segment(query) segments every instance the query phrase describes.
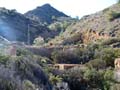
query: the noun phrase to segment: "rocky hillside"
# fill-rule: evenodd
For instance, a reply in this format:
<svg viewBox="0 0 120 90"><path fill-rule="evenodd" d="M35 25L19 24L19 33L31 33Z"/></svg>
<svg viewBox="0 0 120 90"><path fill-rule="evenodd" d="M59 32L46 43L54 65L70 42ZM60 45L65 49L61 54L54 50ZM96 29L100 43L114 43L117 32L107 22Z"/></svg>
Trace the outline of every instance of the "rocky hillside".
<svg viewBox="0 0 120 90"><path fill-rule="evenodd" d="M38 37L39 36L40 36L45 40L49 38L52 38L59 34L61 30L61 27L60 25L59 31L57 27L56 30L52 30L51 28L48 28L49 26L45 24L45 22L50 24L51 22L51 25L54 20L54 22L53 24L57 22L57 23L59 22L60 24L61 25L62 23L62 21L59 21L65 19L63 20L67 22L67 23L71 23L69 21L73 19L69 17L63 13L57 10L50 5L48 4L46 4L40 7L36 7L38 8L31 11L28 11L27 13L23 15L19 13L15 10L9 10L4 8L0 8L0 35L7 39L11 41L19 41L27 43L28 41L28 34L30 39L30 41L29 39L30 43L33 43L34 39Z"/></svg>
<svg viewBox="0 0 120 90"><path fill-rule="evenodd" d="M28 30L29 28L30 39L31 43L38 35L40 35L44 38L50 37L51 36L49 32L49 29L47 27L43 26L36 21L30 19L25 17L25 16L19 13L14 10L9 10L4 8L0 8L0 35L6 38L11 41L18 41L27 42Z"/></svg>
<svg viewBox="0 0 120 90"><path fill-rule="evenodd" d="M56 18L61 17L68 17L68 16L61 12L52 7L50 4L46 4L44 5L36 8L36 9L29 11L26 13L24 14L27 16L35 20L39 20L37 21L48 24L52 23Z"/></svg>
<svg viewBox="0 0 120 90"><path fill-rule="evenodd" d="M85 16L80 20L72 19L69 17L60 17L56 19L53 23L46 25L44 23L40 23L39 19L35 20L28 18L24 15L22 15L14 10L8 10L4 8L0 8L0 46L2 50L0 50L0 90L120 90L120 65L119 67L120 56L120 4L116 4L112 6L94 14ZM6 48L4 42L8 44L10 40L24 41L27 42L28 29L29 27L30 32L29 32L31 43L34 38L38 45L39 46L32 45L28 45L22 46L22 44L18 45L14 42L8 45L8 48ZM49 37L54 36L52 32L56 32L60 31L54 39L50 39ZM61 70L60 67L55 66L59 64L68 66ZM80 66L76 66L72 68L70 64L80 64ZM45 43L43 38L49 38L48 43ZM3 52L2 46L5 48ZM9 40L4 39L6 38ZM13 54L11 53L16 52Z"/></svg>
<svg viewBox="0 0 120 90"><path fill-rule="evenodd" d="M120 34L120 5L118 4L116 4L108 8L104 9L104 10L91 15L87 15L82 18L81 19L79 22L74 23L67 28L63 34L50 41L50 43L59 44L67 44L84 43L88 43L92 41L94 42L97 41L105 39L113 38L117 37L118 38Z"/></svg>

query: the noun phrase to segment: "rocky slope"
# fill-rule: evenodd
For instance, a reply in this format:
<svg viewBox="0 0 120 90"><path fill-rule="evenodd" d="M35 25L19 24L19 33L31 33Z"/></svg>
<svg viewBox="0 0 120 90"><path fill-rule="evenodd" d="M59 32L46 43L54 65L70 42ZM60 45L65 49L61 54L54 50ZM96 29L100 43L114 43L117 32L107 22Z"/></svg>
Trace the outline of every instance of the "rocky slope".
<svg viewBox="0 0 120 90"><path fill-rule="evenodd" d="M73 24L68 27L63 34L50 41L50 43L59 44L67 44L84 43L88 43L92 41L94 42L100 40L112 38L118 38L120 34L120 5L118 4L116 4L108 8L104 9L104 10L91 15L87 15L82 18L81 19L80 21Z"/></svg>

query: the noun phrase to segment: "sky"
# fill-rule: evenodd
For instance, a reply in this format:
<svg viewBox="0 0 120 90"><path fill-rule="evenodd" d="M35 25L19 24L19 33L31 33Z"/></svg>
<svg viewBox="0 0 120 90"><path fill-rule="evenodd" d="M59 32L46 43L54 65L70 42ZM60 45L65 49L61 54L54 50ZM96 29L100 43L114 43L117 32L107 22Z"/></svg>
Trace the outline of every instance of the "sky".
<svg viewBox="0 0 120 90"><path fill-rule="evenodd" d="M74 17L79 16L79 18L80 18L85 15L91 14L104 9L105 8L106 8L112 5L113 4L115 4L117 0L0 0L0 7L4 7L8 9L15 9L19 12L22 13L24 13L30 10L34 9L38 6L40 6L47 3L51 4L54 8L58 9L58 10L63 12L69 16Z"/></svg>

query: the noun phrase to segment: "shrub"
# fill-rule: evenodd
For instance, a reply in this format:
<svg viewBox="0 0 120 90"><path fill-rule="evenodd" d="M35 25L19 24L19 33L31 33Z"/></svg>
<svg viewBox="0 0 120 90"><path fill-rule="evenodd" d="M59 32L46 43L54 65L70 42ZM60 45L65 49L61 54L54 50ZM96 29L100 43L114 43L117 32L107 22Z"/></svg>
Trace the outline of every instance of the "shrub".
<svg viewBox="0 0 120 90"><path fill-rule="evenodd" d="M108 14L108 16L107 16L110 22L111 21L115 19L120 17L120 13L113 11L109 11Z"/></svg>
<svg viewBox="0 0 120 90"><path fill-rule="evenodd" d="M41 68L42 67L38 65L36 61L35 59L34 61L34 58L30 56L24 56L26 57L22 57L15 61L15 70L18 72L15 72L19 75L20 75L21 78L26 80L30 80L33 84L44 84L45 86L46 82L48 82L48 78L46 76L43 72Z"/></svg>
<svg viewBox="0 0 120 90"><path fill-rule="evenodd" d="M74 48L75 47L72 48L71 46L71 49L67 49L61 50L57 51L59 50L55 50L54 53L53 51L51 57L55 63L65 63L78 64L85 63L92 59L93 59L94 55L94 49L92 47L82 48L78 48L80 47Z"/></svg>
<svg viewBox="0 0 120 90"><path fill-rule="evenodd" d="M97 71L94 69L87 69L84 74L84 78L87 80L95 80L93 79L97 78L96 74L97 76Z"/></svg>
<svg viewBox="0 0 120 90"><path fill-rule="evenodd" d="M54 61L54 63L79 63L77 58L74 54L69 52L70 51L64 51L60 50L62 51L54 51L52 54L52 58Z"/></svg>
<svg viewBox="0 0 120 90"><path fill-rule="evenodd" d="M75 68L74 68L64 72L64 74L62 76L64 81L68 83L70 87L70 90L86 90L87 85L85 80L83 79L83 75L84 71L81 69L77 67Z"/></svg>
<svg viewBox="0 0 120 90"><path fill-rule="evenodd" d="M78 33L74 35L73 36L66 39L62 42L64 45L75 44L79 42L79 43L83 43L83 35L80 33Z"/></svg>
<svg viewBox="0 0 120 90"><path fill-rule="evenodd" d="M76 68L73 68L69 70L65 71L62 75L64 76L62 76L64 81L67 81L69 85L71 90L112 90L111 87L111 86L115 84L113 75L114 75L113 71L114 72L112 68L101 69L97 70L94 68L83 67L85 68L78 67L74 67Z"/></svg>
<svg viewBox="0 0 120 90"><path fill-rule="evenodd" d="M6 64L7 62L10 58L9 56L1 55L0 53L0 63L2 64Z"/></svg>
<svg viewBox="0 0 120 90"><path fill-rule="evenodd" d="M113 70L108 68L107 70L106 68L103 78L104 78L102 82L104 85L104 90L110 90L111 86L115 83L113 78L114 72L113 74Z"/></svg>
<svg viewBox="0 0 120 90"><path fill-rule="evenodd" d="M98 59L102 59L100 60L105 61L106 67L110 67L108 66L113 67L114 67L114 61L116 57L117 59L120 55L120 50L119 49L109 48L104 48L101 50L99 50L95 52L94 58Z"/></svg>
<svg viewBox="0 0 120 90"><path fill-rule="evenodd" d="M102 74L101 74L96 70L93 68L90 69L86 67L83 68L77 67L70 70L64 72L66 73L64 73L63 76L64 81L67 81L69 85L71 90L104 90L102 89L103 87L102 82L103 78L102 80L101 75L104 75Z"/></svg>
<svg viewBox="0 0 120 90"><path fill-rule="evenodd" d="M18 48L16 54L17 56L28 55L32 55L32 53L26 49L24 48Z"/></svg>
<svg viewBox="0 0 120 90"><path fill-rule="evenodd" d="M110 45L114 43L120 42L120 38L110 38L112 39L105 40L100 44L102 45Z"/></svg>
<svg viewBox="0 0 120 90"><path fill-rule="evenodd" d="M24 84L25 90L35 90L35 86L32 82L28 80L24 80Z"/></svg>
<svg viewBox="0 0 120 90"><path fill-rule="evenodd" d="M58 83L62 81L62 78L59 76L58 75L56 76L52 74L49 76L49 80L54 86L57 82Z"/></svg>
<svg viewBox="0 0 120 90"><path fill-rule="evenodd" d="M104 78L105 80L114 81L114 74L112 69L109 68L105 70Z"/></svg>
<svg viewBox="0 0 120 90"><path fill-rule="evenodd" d="M105 61L98 59L93 59L95 60L91 60L87 63L86 64L87 67L92 68L99 69L103 69L107 66L106 65Z"/></svg>

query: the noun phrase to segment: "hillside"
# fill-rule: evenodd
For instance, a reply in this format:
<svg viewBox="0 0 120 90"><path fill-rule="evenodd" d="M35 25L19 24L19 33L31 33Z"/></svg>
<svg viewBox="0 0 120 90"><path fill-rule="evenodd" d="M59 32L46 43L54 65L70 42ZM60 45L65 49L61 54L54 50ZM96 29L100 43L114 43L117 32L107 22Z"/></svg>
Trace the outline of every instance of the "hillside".
<svg viewBox="0 0 120 90"><path fill-rule="evenodd" d="M50 5L48 4L46 4L42 6L37 8L38 9L35 9L31 11L29 11L25 14L24 15L19 13L15 10L9 10L5 8L0 8L0 35L7 39L11 41L19 41L27 43L28 41L28 36L29 34L30 43L33 43L34 39L38 37L39 36L40 36L45 40L49 39L47 38L52 38L59 34L61 31L61 27L63 20L68 23L67 25L67 27L69 23L69 26L71 22L75 20L76 19L73 19L69 17L63 13L57 10ZM47 25L43 22L46 22L50 24L51 25L53 25L59 22L60 28L55 28L57 29L53 30L51 28L47 28L50 26L48 25ZM31 15L33 15L38 18L35 19L31 18Z"/></svg>
<svg viewBox="0 0 120 90"><path fill-rule="evenodd" d="M80 21L73 24L68 27L63 34L50 41L50 43L59 44L67 44L84 43L90 43L91 41L93 42L101 40L110 39L108 38L113 38L117 37L118 38L120 34L120 5L118 4L116 4L108 8L104 9L104 10L91 15L87 15L80 19Z"/></svg>
<svg viewBox="0 0 120 90"><path fill-rule="evenodd" d="M45 26L41 25L41 24L34 20L32 20L23 15L19 13L14 10L9 10L4 8L0 8L0 35L11 41L16 41L27 42L28 38L28 29L29 27L30 40L31 44L35 38L40 35L41 36L44 38L51 37L53 36L49 29Z"/></svg>
<svg viewBox="0 0 120 90"><path fill-rule="evenodd" d="M4 8L0 8L0 90L120 90L120 3L117 3L103 10L90 15L86 15L80 19L74 18L69 17L63 13L60 12L48 4L41 6L36 9L29 11L23 15L19 13L14 10L8 10ZM28 36L30 41L31 45L26 45L20 42L28 42ZM17 42L8 42L10 41L19 41Z"/></svg>
<svg viewBox="0 0 120 90"><path fill-rule="evenodd" d="M43 23L49 24L53 22L56 18L61 17L68 17L68 16L61 12L56 9L49 4L44 4L46 5L43 5L39 7L36 8L36 9L29 11L26 13L24 14L27 16L32 19L36 20Z"/></svg>
<svg viewBox="0 0 120 90"><path fill-rule="evenodd" d="M76 67L69 69L66 68L62 74L60 73L56 74L58 73L52 72L52 74L62 78L63 80L67 82L70 87L70 90L116 90L120 90L120 73L120 66L119 68L120 62L120 12L120 4L116 4L112 6L101 11L91 15L87 15L80 19L79 21L71 23L65 30L53 39L52 39L46 44L49 46L43 47L26 47L36 55L41 55L49 58L53 63L62 65L67 64L81 64L85 67L81 68L83 67L74 66ZM115 63L116 59L119 60L117 63ZM51 24L51 25L55 26L55 23ZM59 72L59 68L58 66L58 70Z"/></svg>

